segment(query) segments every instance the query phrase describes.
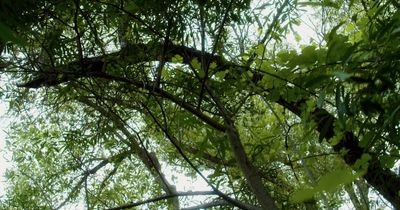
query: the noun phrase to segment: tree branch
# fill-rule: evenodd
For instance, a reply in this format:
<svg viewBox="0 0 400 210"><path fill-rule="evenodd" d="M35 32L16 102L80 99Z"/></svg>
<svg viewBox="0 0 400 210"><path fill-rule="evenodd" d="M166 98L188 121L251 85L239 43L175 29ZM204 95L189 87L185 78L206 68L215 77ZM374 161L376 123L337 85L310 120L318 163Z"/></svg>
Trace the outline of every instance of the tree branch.
<svg viewBox="0 0 400 210"><path fill-rule="evenodd" d="M207 203L202 204L195 206L184 208L180 209L183 210L192 210L207 209L212 207L228 205L228 204L226 201L222 200L216 200L218 201L214 201Z"/></svg>
<svg viewBox="0 0 400 210"><path fill-rule="evenodd" d="M172 194L176 193L176 189L174 185L170 184L161 170L160 164L157 157L156 157L155 153L149 152L143 147L143 143L141 141L141 147L134 136L125 126L125 122L118 116L113 112L109 111L85 98L78 99L83 103L90 107L100 112L104 116L113 121L115 125L130 141L125 140L124 137L116 133L117 137L123 142L132 148L133 153L137 156L148 169L150 172L156 179L158 183L164 191L168 194ZM175 209L179 209L179 201L174 198L172 202L175 207Z"/></svg>
<svg viewBox="0 0 400 210"><path fill-rule="evenodd" d="M216 195L215 192L211 191L197 191L195 192L178 192L174 194L169 194L163 195L153 198L142 201L129 203L127 204L112 208L106 210L118 210L131 208L146 204L152 203L176 197L185 196L189 196L208 195Z"/></svg>
<svg viewBox="0 0 400 210"><path fill-rule="evenodd" d="M129 149L118 154L103 160L101 162L91 169L84 172L82 177L78 182L73 188L70 192L65 200L54 209L59 209L63 207L67 202L73 198L81 187L84 182L86 181L89 176L96 173L102 168L108 164L112 162L120 162L129 155L131 151Z"/></svg>

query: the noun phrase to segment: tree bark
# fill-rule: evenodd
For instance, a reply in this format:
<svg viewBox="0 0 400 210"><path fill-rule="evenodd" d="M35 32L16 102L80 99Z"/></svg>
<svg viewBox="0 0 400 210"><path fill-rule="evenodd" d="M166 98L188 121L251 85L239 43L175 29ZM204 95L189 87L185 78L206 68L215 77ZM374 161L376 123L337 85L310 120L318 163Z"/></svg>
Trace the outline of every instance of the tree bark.
<svg viewBox="0 0 400 210"><path fill-rule="evenodd" d="M363 176L366 181L372 186L387 200L392 204L395 209L400 209L400 197L398 193L400 192L400 177L396 174L388 169L382 167L377 156L373 154L369 154L371 157L367 171ZM356 162L363 154L368 152L366 151L358 145L359 141L353 132L346 131L339 143L332 147L334 151L339 152L343 150L347 151L343 157L344 161L350 166L353 166ZM324 109L316 108L313 113L312 116L317 125L317 130L323 135L322 137L328 140L332 138L335 134L334 129L334 124L337 119ZM287 102L281 98L277 102L297 115L301 118L301 108L305 103L305 99L295 102Z"/></svg>

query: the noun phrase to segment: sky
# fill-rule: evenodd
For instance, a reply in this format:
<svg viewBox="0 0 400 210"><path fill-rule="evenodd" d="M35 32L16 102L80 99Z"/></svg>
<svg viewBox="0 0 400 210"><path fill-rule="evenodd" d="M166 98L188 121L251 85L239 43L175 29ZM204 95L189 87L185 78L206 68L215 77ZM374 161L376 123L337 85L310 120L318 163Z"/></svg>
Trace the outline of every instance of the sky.
<svg viewBox="0 0 400 210"><path fill-rule="evenodd" d="M10 159L11 161L11 154L5 150L6 142L6 130L8 126L9 122L8 117L6 113L7 111L7 106L6 102L2 101L0 101L0 197L4 196L6 186L5 181L6 181L4 176L7 168L11 167Z"/></svg>

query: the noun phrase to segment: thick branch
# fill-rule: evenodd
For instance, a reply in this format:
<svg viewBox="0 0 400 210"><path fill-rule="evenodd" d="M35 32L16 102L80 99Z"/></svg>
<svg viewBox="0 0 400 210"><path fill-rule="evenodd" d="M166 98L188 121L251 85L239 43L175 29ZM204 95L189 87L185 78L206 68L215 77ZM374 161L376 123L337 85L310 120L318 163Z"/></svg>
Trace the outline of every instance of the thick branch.
<svg viewBox="0 0 400 210"><path fill-rule="evenodd" d="M215 103L218 109L223 116L226 129L225 131L227 135L235 158L241 171L244 175L248 184L253 192L258 201L264 209L270 209L272 210L277 208L273 200L267 191L256 169L253 165L249 160L246 153L236 128L232 117L221 102L219 98L215 95L209 86L205 83L205 88Z"/></svg>
<svg viewBox="0 0 400 210"><path fill-rule="evenodd" d="M241 170L245 177L247 182L254 193L257 199L261 205L264 209L278 209L275 205L274 201L266 190L260 176L255 168L249 160L246 154L243 146L239 138L239 134L233 124L228 125L226 132L230 141L231 146L236 160Z"/></svg>
<svg viewBox="0 0 400 210"><path fill-rule="evenodd" d="M400 197L397 192L400 192L400 177L396 174L388 169L383 169L377 156L373 154L370 154L372 158L369 162L368 169L364 177L367 182L371 185L397 209L400 209ZM343 158L348 165L353 166L356 162L366 151L358 145L359 141L355 135L352 132L346 131L339 143L333 146L334 151L339 152L343 150L347 151ZM323 138L330 139L335 135L334 124L337 119L324 109L316 108L313 113L312 116L315 122L317 122L317 129L321 134ZM301 107L305 105L305 99L297 102L287 102L281 98L277 102L297 115L301 117Z"/></svg>

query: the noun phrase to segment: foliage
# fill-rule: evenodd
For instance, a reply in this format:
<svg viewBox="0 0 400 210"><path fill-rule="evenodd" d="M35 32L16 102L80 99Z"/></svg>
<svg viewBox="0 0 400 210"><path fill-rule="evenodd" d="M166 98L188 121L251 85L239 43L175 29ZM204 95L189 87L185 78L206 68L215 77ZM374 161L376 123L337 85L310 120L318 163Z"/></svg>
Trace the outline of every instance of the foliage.
<svg viewBox="0 0 400 210"><path fill-rule="evenodd" d="M400 208L400 176L393 171L399 159L400 77L400 21L399 4L390 0L309 1L301 2L285 0L266 3L262 1L150 1L136 0L124 1L106 0L84 1L21 1L4 1L0 12L0 65L2 76L7 78L2 93L16 119L10 128L7 142L13 158L14 167L7 172L9 188L0 206L5 209L56 209L75 204L84 204L87 209L130 208L137 206L148 209L196 207L201 208L230 209L234 206L243 209L304 209L337 208L346 202L342 193L346 193L356 209L379 207L376 196L367 197L372 190L384 198L395 208ZM305 20L299 17L304 9L313 12L314 23L319 37L309 44L290 47L284 40ZM176 183L183 178L203 179L211 191L183 191ZM201 202L194 201L201 196Z"/></svg>

